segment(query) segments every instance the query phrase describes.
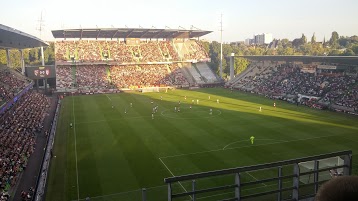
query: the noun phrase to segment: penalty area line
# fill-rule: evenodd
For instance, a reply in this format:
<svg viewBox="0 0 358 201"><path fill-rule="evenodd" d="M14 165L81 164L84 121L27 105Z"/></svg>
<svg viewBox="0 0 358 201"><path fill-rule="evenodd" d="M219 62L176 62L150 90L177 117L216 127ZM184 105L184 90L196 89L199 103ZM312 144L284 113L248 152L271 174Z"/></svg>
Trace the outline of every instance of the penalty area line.
<svg viewBox="0 0 358 201"><path fill-rule="evenodd" d="M169 172L174 178L175 176L165 163L163 161L161 158L158 158L164 166ZM181 183L181 182L178 181L179 184L185 192L188 192ZM192 200L192 196L190 195L189 196Z"/></svg>
<svg viewBox="0 0 358 201"><path fill-rule="evenodd" d="M248 142L251 140L249 139L245 140L235 141L226 145L223 149L224 150L228 147L234 144L241 142ZM270 139L255 139L255 141L262 141L260 140L264 141L268 141L283 142L287 142L286 140Z"/></svg>
<svg viewBox="0 0 358 201"><path fill-rule="evenodd" d="M269 143L257 145L251 145L239 147L226 148L225 150L221 149L223 148L218 149L203 151L190 153L173 155L166 156L160 157L161 159L168 158L179 157L183 156L194 155L198 154L214 152L231 150L246 148L252 147L256 147L269 145L278 144L282 144L292 142L304 141L308 140L325 138L329 137L340 136L336 134L335 135L331 135L316 137L308 138L293 140L282 141Z"/></svg>
<svg viewBox="0 0 358 201"><path fill-rule="evenodd" d="M106 94L105 94L108 99L112 102L111 98Z"/></svg>
<svg viewBox="0 0 358 201"><path fill-rule="evenodd" d="M258 179L248 172L244 172L247 174L257 181L258 181ZM260 183L264 186L268 186L264 183Z"/></svg>

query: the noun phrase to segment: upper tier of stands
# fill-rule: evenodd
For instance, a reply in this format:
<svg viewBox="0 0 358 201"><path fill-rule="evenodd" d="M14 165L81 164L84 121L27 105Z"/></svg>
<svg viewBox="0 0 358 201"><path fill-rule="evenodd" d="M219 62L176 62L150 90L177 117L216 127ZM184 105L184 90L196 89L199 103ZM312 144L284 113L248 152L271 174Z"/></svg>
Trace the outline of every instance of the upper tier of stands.
<svg viewBox="0 0 358 201"><path fill-rule="evenodd" d="M177 61L181 61L198 60L196 61L208 60L209 56L203 47L200 41L193 40L179 41L138 41L138 44L127 43L123 41L80 40L72 41L65 40L55 42L55 53L56 61L60 62L63 61L69 61L74 60L82 62L89 62L114 61L118 63L135 63L156 62Z"/></svg>
<svg viewBox="0 0 358 201"><path fill-rule="evenodd" d="M253 61L246 70L229 83L230 85L235 88L267 96L267 97L283 99L292 102L299 101L299 103L313 107L322 108L328 105L339 111L344 111L358 114L358 74L357 69L345 70L331 70L317 69L317 65L310 66L299 64L287 64L284 62L275 62L265 61L263 62Z"/></svg>
<svg viewBox="0 0 358 201"><path fill-rule="evenodd" d="M12 70L6 67L0 67L0 106L10 100L18 93L27 86L29 85L30 81L15 71Z"/></svg>

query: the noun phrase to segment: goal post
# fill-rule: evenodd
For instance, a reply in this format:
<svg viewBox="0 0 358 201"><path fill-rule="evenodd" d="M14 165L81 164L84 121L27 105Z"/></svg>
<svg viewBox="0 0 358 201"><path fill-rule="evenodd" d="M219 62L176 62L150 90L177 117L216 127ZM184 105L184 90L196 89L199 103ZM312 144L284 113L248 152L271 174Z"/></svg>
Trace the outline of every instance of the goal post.
<svg viewBox="0 0 358 201"><path fill-rule="evenodd" d="M333 168L329 171L319 172L319 176L318 181L323 181L328 180L335 176L339 175L343 173L343 168L334 168L337 166L343 165L344 161L341 157L337 156L337 157L328 158L320 160L319 161L319 169L322 169L331 167ZM300 176L300 182L304 183L305 184L313 183L314 181L314 174L312 171L314 170L314 161L306 161L308 162L303 162L299 163L300 170L300 174L301 173L311 172L311 173Z"/></svg>
<svg viewBox="0 0 358 201"><path fill-rule="evenodd" d="M142 93L155 92L159 92L160 91L160 87L147 87L143 88L140 90Z"/></svg>
<svg viewBox="0 0 358 201"><path fill-rule="evenodd" d="M138 91L143 93L154 92L161 92L159 91L165 92L163 91L167 92L169 90L175 90L175 87L169 86L165 87L147 87L139 88Z"/></svg>

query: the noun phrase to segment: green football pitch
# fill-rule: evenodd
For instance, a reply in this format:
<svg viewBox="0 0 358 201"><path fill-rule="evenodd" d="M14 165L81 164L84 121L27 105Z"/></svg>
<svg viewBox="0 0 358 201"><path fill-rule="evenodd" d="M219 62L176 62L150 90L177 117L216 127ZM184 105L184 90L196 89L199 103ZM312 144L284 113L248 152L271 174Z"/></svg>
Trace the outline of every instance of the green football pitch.
<svg viewBox="0 0 358 201"><path fill-rule="evenodd" d="M344 150L352 150L355 155L358 151L358 118L338 113L317 110L276 100L276 107L273 107L274 100L250 94L218 88L193 90L172 90L155 93L140 93L136 92L66 97L62 101L48 183L46 199L51 201L82 200L90 196L92 201L117 200L130 201L141 200L141 188L146 188L148 201L167 201L167 187L164 183L164 178L186 174L258 164ZM233 177L231 175L197 181L197 188L209 187L215 185L233 183ZM253 181L277 174L275 171L245 173L242 177L244 181ZM274 188L277 184L268 182L243 189L242 193L248 194ZM228 190L215 194L203 194L198 200L216 200L230 197L234 194ZM191 181L173 185L174 192L184 192L191 189ZM353 173L358 174L358 163L353 156ZM158 106L157 112L152 116L154 106ZM251 136L255 137L254 145L249 141ZM175 107L179 106L180 100L180 112L175 112ZM293 183L288 180L283 183L288 186ZM189 197L178 200L190 200Z"/></svg>

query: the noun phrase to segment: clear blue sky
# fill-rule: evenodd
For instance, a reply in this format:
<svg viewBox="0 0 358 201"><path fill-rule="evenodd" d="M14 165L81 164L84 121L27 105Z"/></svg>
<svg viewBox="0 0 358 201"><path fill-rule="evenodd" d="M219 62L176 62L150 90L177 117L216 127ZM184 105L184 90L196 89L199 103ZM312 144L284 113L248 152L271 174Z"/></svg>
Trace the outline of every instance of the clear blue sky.
<svg viewBox="0 0 358 201"><path fill-rule="evenodd" d="M74 0L3 0L1 4L0 23L20 30L39 37L39 33L36 29L42 10L45 23L43 39L53 40L50 30L69 28L93 28L97 26L103 28L112 27L150 27L163 28L167 26L171 28L177 28L181 26L188 29L193 25L201 29L215 31L204 38L211 40L220 40L219 26L220 18L220 13L223 13L223 40L227 42L243 40L259 33L272 33L274 38L285 38L292 39L300 37L303 32L309 40L315 31L318 40L323 40L324 35L329 40L332 31L336 31L341 35L347 36L358 35L358 0L302 0L298 1L286 0L207 0L183 0L179 1L169 0L98 0L94 1Z"/></svg>

